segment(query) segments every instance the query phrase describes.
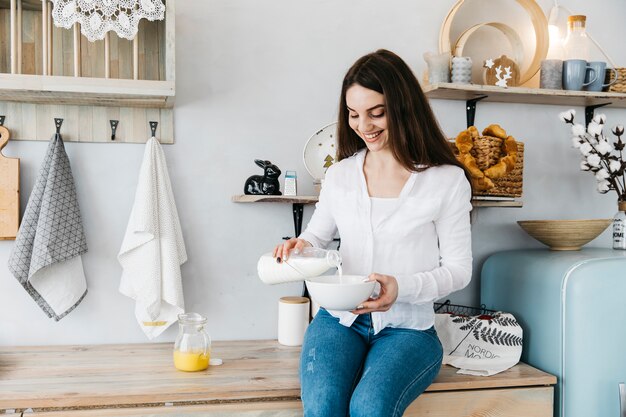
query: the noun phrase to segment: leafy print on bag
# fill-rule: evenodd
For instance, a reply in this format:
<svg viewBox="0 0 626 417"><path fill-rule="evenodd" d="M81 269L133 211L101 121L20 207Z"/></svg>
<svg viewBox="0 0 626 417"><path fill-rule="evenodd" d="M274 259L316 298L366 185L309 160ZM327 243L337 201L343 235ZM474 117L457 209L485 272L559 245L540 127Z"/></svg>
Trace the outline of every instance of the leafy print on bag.
<svg viewBox="0 0 626 417"><path fill-rule="evenodd" d="M479 329L477 328L472 332L475 339L478 340L482 339L483 341L488 342L494 345L516 346L520 346L522 343L522 338L509 333L504 332L496 328L485 328Z"/></svg>
<svg viewBox="0 0 626 417"><path fill-rule="evenodd" d="M451 319L453 323L460 324L459 330L468 332L467 334L449 354L452 355L471 333L477 342L481 340L495 345L516 346L522 345L522 338L510 333L505 332L496 328L483 327L484 322L490 325L492 322L503 327L520 327L515 318L504 316L499 312L492 315L468 316L450 314L455 318Z"/></svg>

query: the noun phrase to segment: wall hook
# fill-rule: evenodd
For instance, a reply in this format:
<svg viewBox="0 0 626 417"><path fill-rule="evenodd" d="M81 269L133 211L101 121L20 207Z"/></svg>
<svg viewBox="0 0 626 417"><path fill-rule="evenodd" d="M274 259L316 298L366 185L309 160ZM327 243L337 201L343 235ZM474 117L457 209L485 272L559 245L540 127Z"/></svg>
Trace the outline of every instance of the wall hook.
<svg viewBox="0 0 626 417"><path fill-rule="evenodd" d="M111 132L112 132L111 136L111 140L113 141L115 140L116 132L117 127L119 123L119 120L110 120Z"/></svg>
<svg viewBox="0 0 626 417"><path fill-rule="evenodd" d="M156 131L158 124L158 122L154 121L150 121L149 123L151 130L151 137L156 137Z"/></svg>
<svg viewBox="0 0 626 417"><path fill-rule="evenodd" d="M4 125L5 117L4 115L0 115L0 126L3 126Z"/></svg>
<svg viewBox="0 0 626 417"><path fill-rule="evenodd" d="M54 118L56 129L56 133L59 134L60 134L60 130L64 119L60 118Z"/></svg>

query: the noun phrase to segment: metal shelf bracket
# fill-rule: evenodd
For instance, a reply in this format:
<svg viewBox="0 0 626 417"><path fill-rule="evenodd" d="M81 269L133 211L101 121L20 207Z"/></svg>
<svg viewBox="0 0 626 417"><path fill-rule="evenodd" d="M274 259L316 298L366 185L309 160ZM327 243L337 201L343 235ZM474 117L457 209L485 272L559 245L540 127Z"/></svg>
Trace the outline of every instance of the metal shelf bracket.
<svg viewBox="0 0 626 417"><path fill-rule="evenodd" d="M480 96L466 101L466 117L467 127L473 126L474 124L476 109L476 103L479 101L488 97L487 95L483 95L485 96Z"/></svg>
<svg viewBox="0 0 626 417"><path fill-rule="evenodd" d="M594 116L594 112L596 108L598 108L612 104L612 103L608 102L610 103L605 103L596 105L586 106L585 109L585 127L587 127L592 120Z"/></svg>

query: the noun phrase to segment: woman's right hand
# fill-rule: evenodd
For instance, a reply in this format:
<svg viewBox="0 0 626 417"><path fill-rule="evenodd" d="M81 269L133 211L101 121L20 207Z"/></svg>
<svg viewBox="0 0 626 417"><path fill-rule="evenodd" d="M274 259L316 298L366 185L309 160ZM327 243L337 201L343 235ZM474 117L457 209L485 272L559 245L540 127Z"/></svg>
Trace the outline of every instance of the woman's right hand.
<svg viewBox="0 0 626 417"><path fill-rule="evenodd" d="M297 238L291 238L282 244L275 246L273 253L273 257L277 259L278 262L282 262L282 260L288 260L289 254L292 250L300 251L305 247L311 247L312 245L307 241L303 239Z"/></svg>

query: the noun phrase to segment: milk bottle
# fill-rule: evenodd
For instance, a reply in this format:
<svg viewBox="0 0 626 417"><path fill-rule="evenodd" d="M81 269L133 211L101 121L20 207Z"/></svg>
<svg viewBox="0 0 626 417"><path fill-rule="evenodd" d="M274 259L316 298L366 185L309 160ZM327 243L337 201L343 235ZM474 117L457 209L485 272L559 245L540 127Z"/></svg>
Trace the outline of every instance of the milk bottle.
<svg viewBox="0 0 626 417"><path fill-rule="evenodd" d="M334 267L341 268L341 257L338 251L334 250L328 250L311 247L306 247L299 251L292 250L287 260L280 262L269 253L262 255L259 260L257 266L257 271L260 279L267 284L275 284L298 281L303 281L309 278L321 275L329 269Z"/></svg>

